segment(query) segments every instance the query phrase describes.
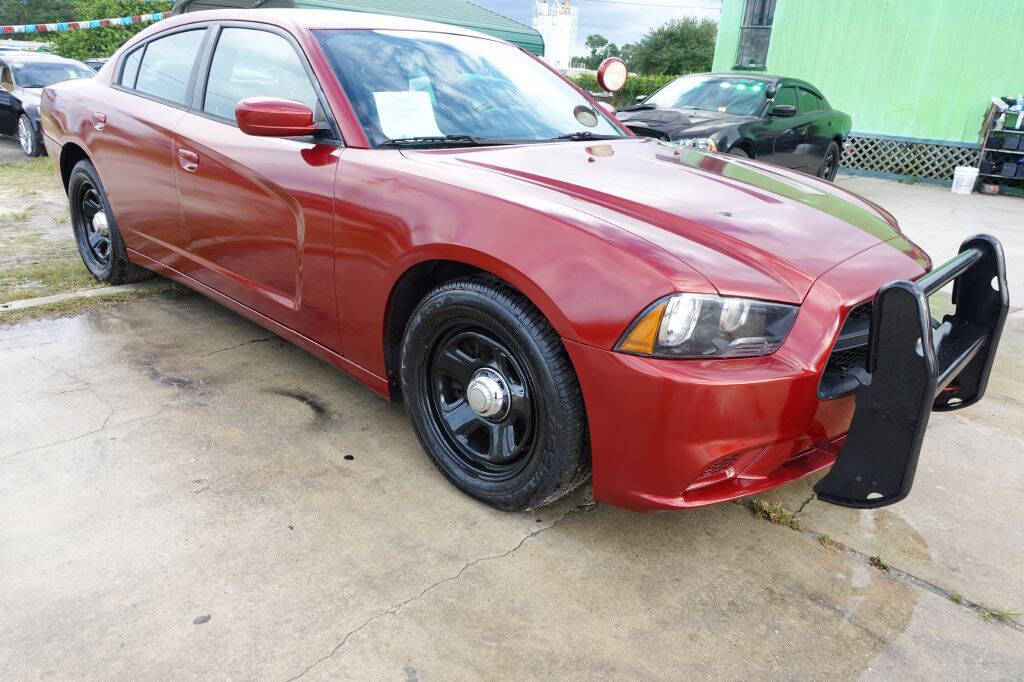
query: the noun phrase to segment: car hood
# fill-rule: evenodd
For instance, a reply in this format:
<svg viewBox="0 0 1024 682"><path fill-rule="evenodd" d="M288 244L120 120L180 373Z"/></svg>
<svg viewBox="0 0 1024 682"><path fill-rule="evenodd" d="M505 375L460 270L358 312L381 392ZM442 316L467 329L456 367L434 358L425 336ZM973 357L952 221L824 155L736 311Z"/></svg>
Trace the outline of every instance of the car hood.
<svg viewBox="0 0 1024 682"><path fill-rule="evenodd" d="M406 151L406 156L427 163L468 167L513 178L525 184L511 186L506 198L530 204L530 186L557 193L560 201L588 215L615 225L673 255L701 273L724 295L737 295L799 303L816 279L839 263L882 242L888 242L927 269L927 256L902 236L894 219L871 203L817 178L737 157L680 148L648 138L631 137L607 142L544 144L450 150Z"/></svg>
<svg viewBox="0 0 1024 682"><path fill-rule="evenodd" d="M22 109L34 108L38 109L41 100L42 88L19 88L15 93L22 105Z"/></svg>
<svg viewBox="0 0 1024 682"><path fill-rule="evenodd" d="M651 131L665 135L672 139L682 136L707 136L719 130L756 119L756 117L692 109L657 108L632 111L620 111L617 116L626 125L637 132L644 133Z"/></svg>

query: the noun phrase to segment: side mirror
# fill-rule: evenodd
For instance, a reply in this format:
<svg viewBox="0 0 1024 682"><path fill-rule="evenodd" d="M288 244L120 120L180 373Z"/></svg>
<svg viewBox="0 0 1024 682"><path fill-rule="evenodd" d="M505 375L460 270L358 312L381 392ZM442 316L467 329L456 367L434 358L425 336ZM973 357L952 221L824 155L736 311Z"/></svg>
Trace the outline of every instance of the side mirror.
<svg viewBox="0 0 1024 682"><path fill-rule="evenodd" d="M286 99L265 97L250 97L238 102L235 109L235 116L239 129L248 135L270 137L286 137L310 135L317 130L313 112L308 106L300 102Z"/></svg>
<svg viewBox="0 0 1024 682"><path fill-rule="evenodd" d="M766 99L774 99L777 93L777 87L775 83L769 83L766 87L765 91L765 95Z"/></svg>
<svg viewBox="0 0 1024 682"><path fill-rule="evenodd" d="M797 111L796 107L792 105L778 105L773 107L769 113L772 117L792 117L796 115Z"/></svg>
<svg viewBox="0 0 1024 682"><path fill-rule="evenodd" d="M597 72L597 80L599 85L605 90L612 93L617 92L624 86L628 75L628 68L625 61L617 57L609 57L601 63Z"/></svg>
<svg viewBox="0 0 1024 682"><path fill-rule="evenodd" d="M614 118L617 112L616 108L609 103L601 101L596 102L600 108L607 114Z"/></svg>
<svg viewBox="0 0 1024 682"><path fill-rule="evenodd" d="M637 95L635 99L635 104L639 104L645 101L648 97L647 95Z"/></svg>

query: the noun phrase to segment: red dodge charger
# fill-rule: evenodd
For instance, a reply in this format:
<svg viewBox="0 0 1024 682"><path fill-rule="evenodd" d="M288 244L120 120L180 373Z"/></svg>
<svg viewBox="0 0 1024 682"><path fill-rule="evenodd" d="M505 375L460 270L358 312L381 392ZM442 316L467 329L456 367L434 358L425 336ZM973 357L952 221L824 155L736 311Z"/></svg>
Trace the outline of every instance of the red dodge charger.
<svg viewBox="0 0 1024 682"><path fill-rule="evenodd" d="M899 501L909 493L930 411L963 408L982 397L1009 304L1001 246L989 235L969 237L955 257L939 267L904 236L890 213L825 181L781 168L632 135L607 109L534 57L507 42L456 27L360 13L282 10L231 10L180 15L154 24L124 45L94 78L47 87L42 102L44 141L69 197L75 237L87 268L102 282L129 283L157 272L187 285L320 356L390 399L403 400L425 451L454 486L493 506L514 511L550 502L592 476L596 499L636 510L693 507L749 495L831 466L815 490L823 500L851 507L875 507ZM926 296L954 281L955 313L933 320Z"/></svg>

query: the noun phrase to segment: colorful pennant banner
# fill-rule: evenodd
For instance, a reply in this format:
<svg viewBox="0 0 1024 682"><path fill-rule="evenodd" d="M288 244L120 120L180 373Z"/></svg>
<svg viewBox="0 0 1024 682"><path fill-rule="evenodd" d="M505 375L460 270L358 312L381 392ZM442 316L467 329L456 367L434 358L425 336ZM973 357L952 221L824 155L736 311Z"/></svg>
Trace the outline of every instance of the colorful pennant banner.
<svg viewBox="0 0 1024 682"><path fill-rule="evenodd" d="M158 12L156 13L86 21L66 22L43 24L10 25L0 26L0 34L27 34L89 29L117 26L125 26L140 23L155 22L170 16L172 12Z"/></svg>

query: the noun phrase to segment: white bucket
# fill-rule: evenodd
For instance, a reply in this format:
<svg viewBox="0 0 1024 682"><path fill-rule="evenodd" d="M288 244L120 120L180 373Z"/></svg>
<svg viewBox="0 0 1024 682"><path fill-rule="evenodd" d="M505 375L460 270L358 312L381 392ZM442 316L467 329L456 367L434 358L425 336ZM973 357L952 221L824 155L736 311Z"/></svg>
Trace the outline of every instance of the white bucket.
<svg viewBox="0 0 1024 682"><path fill-rule="evenodd" d="M951 188L951 192L957 194L968 194L972 193L979 172L978 168L959 166L955 168L953 181Z"/></svg>

